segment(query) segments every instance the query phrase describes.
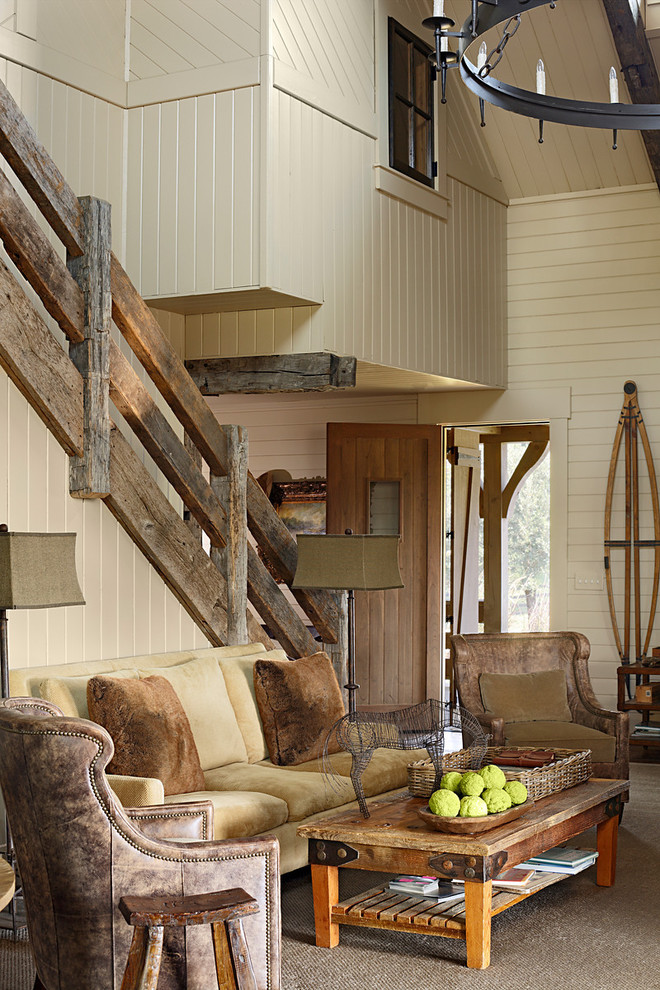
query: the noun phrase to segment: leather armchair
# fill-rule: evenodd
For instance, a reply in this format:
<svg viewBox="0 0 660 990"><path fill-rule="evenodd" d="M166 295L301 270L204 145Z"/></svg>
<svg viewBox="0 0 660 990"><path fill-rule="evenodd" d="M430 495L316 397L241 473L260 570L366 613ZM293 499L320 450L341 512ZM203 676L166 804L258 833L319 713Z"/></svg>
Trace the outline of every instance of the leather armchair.
<svg viewBox="0 0 660 990"><path fill-rule="evenodd" d="M56 707L37 699L5 699L0 705L0 779L23 887L30 938L37 971L36 990L119 990L133 934L118 909L120 898L158 894L174 897L242 887L259 903L260 912L245 918L245 933L259 990L280 990L280 958L279 845L271 837L210 841L204 836L213 834L211 802L135 809L133 821L107 784L105 769L113 754L113 741L103 728L90 721L62 716ZM166 929L158 990L208 990L216 981L212 941L208 925Z"/></svg>
<svg viewBox="0 0 660 990"><path fill-rule="evenodd" d="M627 780L629 773L629 714L602 709L594 693L589 676L588 663L591 645L584 635L574 632L549 632L544 633L498 633L459 635L451 637L451 654L456 685L460 704L477 717L486 732L492 736L491 745L536 746L543 748L596 749L604 740L614 752L613 759L604 761L594 757L592 761L594 776ZM571 715L571 723L559 722L508 723L494 712L486 713L478 680L483 672L509 674L532 673L561 668L565 673L568 705Z"/></svg>

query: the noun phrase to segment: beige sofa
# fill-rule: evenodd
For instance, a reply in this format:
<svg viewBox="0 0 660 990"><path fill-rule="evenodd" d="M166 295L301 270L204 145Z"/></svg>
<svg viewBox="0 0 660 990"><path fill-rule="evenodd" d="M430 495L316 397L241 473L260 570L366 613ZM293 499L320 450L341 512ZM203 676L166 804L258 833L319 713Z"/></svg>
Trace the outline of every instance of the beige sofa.
<svg viewBox="0 0 660 990"><path fill-rule="evenodd" d="M286 659L283 650L265 651L261 643L241 646L202 649L54 666L21 668L10 671L10 689L12 697L41 697L57 705L67 715L87 718L86 681L95 674L135 678L157 673L170 680L188 716L204 773L206 790L164 796L162 783L156 779L109 776L110 783L123 804L128 807L210 800L214 808L214 838L219 839L267 834L276 836L280 844L282 873L307 864L307 843L296 836L296 828L302 823L358 806L349 776L350 755L342 753L332 757L333 777L324 774L321 758L293 767L277 767L270 762L254 692L253 667L256 658ZM407 785L407 764L426 755L425 751L402 751L378 749L362 778L367 798L382 795Z"/></svg>

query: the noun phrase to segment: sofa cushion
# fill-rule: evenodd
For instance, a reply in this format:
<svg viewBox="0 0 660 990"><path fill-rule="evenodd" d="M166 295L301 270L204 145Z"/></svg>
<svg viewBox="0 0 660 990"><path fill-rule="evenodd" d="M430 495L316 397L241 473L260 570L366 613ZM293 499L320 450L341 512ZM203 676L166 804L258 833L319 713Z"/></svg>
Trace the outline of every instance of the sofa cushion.
<svg viewBox="0 0 660 990"><path fill-rule="evenodd" d="M519 722L505 725L505 741L507 745L522 746L530 745L546 749L555 747L579 750L591 749L593 762L613 762L615 758L616 744L614 736L599 731L573 722L553 721L532 721L530 722Z"/></svg>
<svg viewBox="0 0 660 990"><path fill-rule="evenodd" d="M485 713L503 718L507 722L527 722L535 720L545 720L571 721L567 692L566 677L563 669L556 669L516 674L484 672L478 677Z"/></svg>
<svg viewBox="0 0 660 990"><path fill-rule="evenodd" d="M294 772L290 769L271 765L241 763L219 768L205 773L206 786L209 790L252 791L280 798L288 804L288 821L299 821L320 811L337 807L356 798L349 778L340 778L329 780L323 774L315 773Z"/></svg>
<svg viewBox="0 0 660 990"><path fill-rule="evenodd" d="M133 776L157 777L162 781L165 795L204 789L204 779L197 751L188 720L175 691L165 678L154 676L139 680L121 679L99 676L90 678L87 686L88 706L92 720L105 727L114 741L115 753L107 768L109 773Z"/></svg>
<svg viewBox="0 0 660 990"><path fill-rule="evenodd" d="M206 770L236 762L247 762L247 751L227 691L226 685L217 660L214 656L206 656L177 666L139 670L140 678L155 675L165 678L171 685L176 693L188 718L199 756L202 769Z"/></svg>
<svg viewBox="0 0 660 990"><path fill-rule="evenodd" d="M425 749L409 751L379 748L374 753L362 776L363 791L367 797L378 795L384 791L391 790L407 786L408 780L407 768L409 763L420 760L428 759L428 753ZM288 768L295 772L328 773L349 778L352 762L351 754L347 752L334 753L326 762L322 757ZM269 761L264 761L261 766L273 766Z"/></svg>
<svg viewBox="0 0 660 990"><path fill-rule="evenodd" d="M319 653L293 661L256 660L254 666L255 693L270 757L273 764L280 766L295 765L320 756L329 731L336 721L345 714L343 699L330 659L325 653ZM337 752L339 747L335 739L330 739L328 752Z"/></svg>
<svg viewBox="0 0 660 990"><path fill-rule="evenodd" d="M265 759L268 755L268 750L256 699L253 670L256 659L275 659L286 660L286 653L282 650L274 650L260 656L229 657L223 658L219 661L231 703L247 750L248 762L253 763Z"/></svg>
<svg viewBox="0 0 660 990"><path fill-rule="evenodd" d="M72 677L48 678L41 681L39 689L39 697L58 706L65 716L90 718L87 702L87 684L92 674ZM137 669L125 669L111 672L112 678L121 678L138 679L139 675Z"/></svg>
<svg viewBox="0 0 660 990"><path fill-rule="evenodd" d="M214 811L214 839L223 839L249 837L277 827L287 821L288 809L286 802L269 794L246 791L227 791L204 790L197 792L168 795L167 802L177 804L200 800L211 800Z"/></svg>

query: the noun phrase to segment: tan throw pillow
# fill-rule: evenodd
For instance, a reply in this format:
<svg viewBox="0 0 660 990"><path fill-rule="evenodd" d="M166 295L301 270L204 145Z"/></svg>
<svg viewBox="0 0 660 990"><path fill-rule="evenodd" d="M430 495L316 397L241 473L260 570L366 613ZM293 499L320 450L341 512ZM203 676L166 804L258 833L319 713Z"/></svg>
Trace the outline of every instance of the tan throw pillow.
<svg viewBox="0 0 660 990"><path fill-rule="evenodd" d="M571 721L572 717L568 703L566 677L563 669L518 674L482 673L479 679L482 700L486 714L504 718L505 722L548 721Z"/></svg>
<svg viewBox="0 0 660 990"><path fill-rule="evenodd" d="M345 713L342 695L330 660L326 654L321 652L294 661L256 659L254 666L255 692L271 761L278 766L296 765L320 756L329 730ZM328 752L339 752L339 746L331 739Z"/></svg>
<svg viewBox="0 0 660 990"><path fill-rule="evenodd" d="M249 764L268 759L268 749L256 700L253 669L256 659L288 659L284 650L273 650L256 657L254 655L226 657L220 659L219 663L233 710L245 744Z"/></svg>
<svg viewBox="0 0 660 990"><path fill-rule="evenodd" d="M139 670L140 677L160 676L166 679L172 686L188 718L203 772L233 763L248 761L247 750L227 690L223 675L215 657L209 656L174 666Z"/></svg>
<svg viewBox="0 0 660 990"><path fill-rule="evenodd" d="M116 680L111 677L97 676L90 679L87 686L87 701L91 719L106 728L114 742L115 753L107 769L109 773L132 776L153 777L162 780L165 795L204 790L204 778L188 719L173 688L165 678L154 676L139 680Z"/></svg>
<svg viewBox="0 0 660 990"><path fill-rule="evenodd" d="M56 678L47 678L41 681L39 690L41 698L58 706L64 715L75 717L90 718L87 703L87 683L92 675L87 675ZM103 676L110 676L114 678L124 678L137 679L139 675L137 669L124 669L126 670L109 671Z"/></svg>

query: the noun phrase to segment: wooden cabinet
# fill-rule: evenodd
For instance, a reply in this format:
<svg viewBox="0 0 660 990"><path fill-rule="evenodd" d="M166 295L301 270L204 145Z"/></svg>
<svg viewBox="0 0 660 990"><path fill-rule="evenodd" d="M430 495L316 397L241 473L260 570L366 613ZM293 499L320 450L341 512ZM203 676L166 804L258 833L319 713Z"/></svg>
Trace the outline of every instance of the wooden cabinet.
<svg viewBox="0 0 660 990"><path fill-rule="evenodd" d="M660 720L655 720L658 727L658 733L649 731L643 727L649 725L651 712L660 712L660 667L650 667L639 664L618 666L617 671L618 693L617 706L619 711L637 711L642 714L641 731L634 730L630 738L631 745L653 746L660 747ZM633 699L627 699L626 676L630 677ZM644 691L635 691L636 683L639 676L640 680L639 687L648 689ZM652 696L648 701L640 696L647 693Z"/></svg>

